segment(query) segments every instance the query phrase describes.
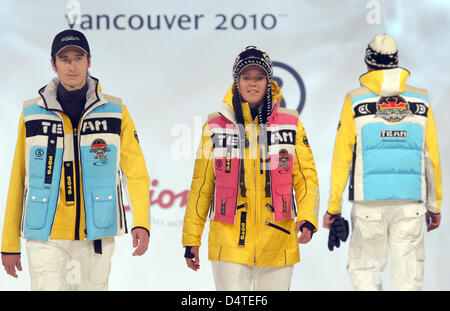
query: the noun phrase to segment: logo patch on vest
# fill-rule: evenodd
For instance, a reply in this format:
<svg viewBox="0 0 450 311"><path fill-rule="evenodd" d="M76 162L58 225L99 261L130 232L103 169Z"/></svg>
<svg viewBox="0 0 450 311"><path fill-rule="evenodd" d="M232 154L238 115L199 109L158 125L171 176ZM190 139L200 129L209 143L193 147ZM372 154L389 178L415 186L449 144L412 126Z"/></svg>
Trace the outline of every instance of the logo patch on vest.
<svg viewBox="0 0 450 311"><path fill-rule="evenodd" d="M278 159L280 168L279 173L284 174L289 172L289 161L290 159L288 151L285 149L281 149L279 152L279 154Z"/></svg>
<svg viewBox="0 0 450 311"><path fill-rule="evenodd" d="M226 162L225 173L230 173L231 171L231 152L227 152L226 155Z"/></svg>
<svg viewBox="0 0 450 311"><path fill-rule="evenodd" d="M108 159L106 154L105 153L105 152L109 152L110 150L107 145L105 140L101 139L102 138L97 138L92 142L90 152L95 154L94 159L100 160L99 162L95 162L94 165L99 164L104 164L106 163Z"/></svg>
<svg viewBox="0 0 450 311"><path fill-rule="evenodd" d="M387 121L392 122L396 122L400 121L406 117L412 115L408 102L402 97L398 95L394 96L382 97L378 100L377 105L377 111L374 117L381 117Z"/></svg>
<svg viewBox="0 0 450 311"><path fill-rule="evenodd" d="M407 131L405 130L381 130L380 132L380 136L384 138L406 138L407 136Z"/></svg>
<svg viewBox="0 0 450 311"><path fill-rule="evenodd" d="M221 170L223 167L223 161L220 159L216 159L215 162L215 167L217 170Z"/></svg>
<svg viewBox="0 0 450 311"><path fill-rule="evenodd" d="M35 151L35 159L37 159L42 160L45 153L43 149L41 148L37 148Z"/></svg>

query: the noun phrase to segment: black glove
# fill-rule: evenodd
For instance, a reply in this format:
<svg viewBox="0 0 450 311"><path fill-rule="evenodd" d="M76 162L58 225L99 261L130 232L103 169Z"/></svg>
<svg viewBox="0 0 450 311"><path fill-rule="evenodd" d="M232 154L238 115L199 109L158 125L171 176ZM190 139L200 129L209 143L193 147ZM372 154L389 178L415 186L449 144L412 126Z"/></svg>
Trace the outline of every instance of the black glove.
<svg viewBox="0 0 450 311"><path fill-rule="evenodd" d="M339 215L338 215L334 217L333 216L334 220L329 231L328 246L329 250L332 251L334 247L339 248L340 246L340 241L344 242L347 240L349 233L349 226L348 221Z"/></svg>
<svg viewBox="0 0 450 311"><path fill-rule="evenodd" d="M308 221L306 221L300 226L299 231L300 232L302 232L303 228L305 227L311 231L311 236L313 236L315 227L313 224Z"/></svg>
<svg viewBox="0 0 450 311"><path fill-rule="evenodd" d="M193 258L196 256L191 252L192 246L186 246L185 250L185 254L184 257L187 258Z"/></svg>

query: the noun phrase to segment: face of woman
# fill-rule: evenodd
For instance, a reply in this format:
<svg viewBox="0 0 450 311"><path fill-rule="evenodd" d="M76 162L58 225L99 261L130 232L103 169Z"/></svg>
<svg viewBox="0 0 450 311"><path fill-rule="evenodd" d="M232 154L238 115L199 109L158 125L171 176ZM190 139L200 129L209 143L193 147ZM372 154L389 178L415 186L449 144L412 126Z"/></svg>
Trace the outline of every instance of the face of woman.
<svg viewBox="0 0 450 311"><path fill-rule="evenodd" d="M238 80L238 85L239 91L242 97L245 101L249 103L250 107L257 106L263 104L265 96L268 83L266 72L260 67L256 65L252 65L245 68L240 74Z"/></svg>

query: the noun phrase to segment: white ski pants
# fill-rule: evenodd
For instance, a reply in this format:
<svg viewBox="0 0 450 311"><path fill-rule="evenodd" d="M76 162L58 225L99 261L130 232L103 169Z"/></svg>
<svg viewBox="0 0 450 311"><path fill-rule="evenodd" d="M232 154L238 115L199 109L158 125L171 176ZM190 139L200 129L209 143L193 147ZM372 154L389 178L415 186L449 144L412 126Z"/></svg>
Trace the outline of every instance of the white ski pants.
<svg viewBox="0 0 450 311"><path fill-rule="evenodd" d="M102 239L102 254L98 254L94 252L93 241L81 240L50 240L46 242L34 240L27 240L27 250L32 290L47 290L54 291L77 290L87 291L108 290L108 281L111 265L111 259L114 249L114 238Z"/></svg>
<svg viewBox="0 0 450 311"><path fill-rule="evenodd" d="M278 267L258 267L224 261L212 261L212 266L215 285L217 291L248 291L252 290L252 282L254 291L287 291L290 287L294 265Z"/></svg>
<svg viewBox="0 0 450 311"><path fill-rule="evenodd" d="M366 202L362 203L355 203L352 210L352 232L349 250L349 259L347 269L356 290L382 290L380 274L386 267L388 245L390 252L390 262L392 285L392 290L421 290L423 285L425 215L426 209L423 203L398 203L394 204L385 202Z"/></svg>

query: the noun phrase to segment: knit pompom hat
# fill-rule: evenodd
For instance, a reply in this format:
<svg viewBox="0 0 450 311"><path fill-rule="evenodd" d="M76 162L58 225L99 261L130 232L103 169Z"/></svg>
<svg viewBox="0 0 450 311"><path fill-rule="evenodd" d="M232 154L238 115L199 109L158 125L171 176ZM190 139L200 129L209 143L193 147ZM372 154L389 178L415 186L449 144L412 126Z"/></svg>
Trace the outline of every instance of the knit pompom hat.
<svg viewBox="0 0 450 311"><path fill-rule="evenodd" d="M265 97L264 104L258 107L258 119L260 125L267 125L272 109L272 94L271 85L273 74L272 61L266 52L254 46L247 46L236 58L232 72L234 84L233 106L238 123L243 125L244 123L241 104L242 100L238 85L239 76L245 68L252 65L256 65L262 68L265 72L267 76L268 82Z"/></svg>
<svg viewBox="0 0 450 311"><path fill-rule="evenodd" d="M387 34L378 34L371 41L366 49L365 58L365 63L370 67L378 70L381 69L387 69L396 68L398 65L398 51L397 44L394 38Z"/></svg>
<svg viewBox="0 0 450 311"><path fill-rule="evenodd" d="M256 65L261 67L266 73L268 77L269 81L271 81L273 75L272 62L267 53L260 49L254 46L248 46L236 57L235 62L233 68L233 78L236 84L237 83L239 75L245 67L252 65Z"/></svg>

